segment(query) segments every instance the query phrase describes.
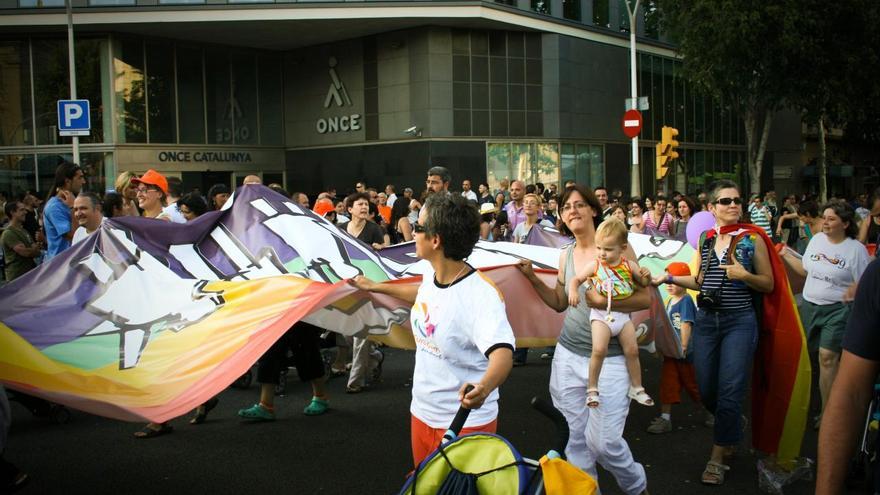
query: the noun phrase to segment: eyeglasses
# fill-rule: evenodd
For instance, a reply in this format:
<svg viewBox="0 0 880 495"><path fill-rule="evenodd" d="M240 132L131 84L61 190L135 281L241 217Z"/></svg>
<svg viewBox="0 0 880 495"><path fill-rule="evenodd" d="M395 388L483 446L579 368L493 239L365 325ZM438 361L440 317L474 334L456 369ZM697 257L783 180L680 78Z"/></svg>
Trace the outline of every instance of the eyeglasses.
<svg viewBox="0 0 880 495"><path fill-rule="evenodd" d="M574 208L581 210L585 209L588 205L586 203L582 202L578 202L573 204L569 203L564 204L560 210L564 213L571 211Z"/></svg>
<svg viewBox="0 0 880 495"><path fill-rule="evenodd" d="M418 223L414 223L412 226L413 233L424 233L426 232L426 228L422 225Z"/></svg>
<svg viewBox="0 0 880 495"><path fill-rule="evenodd" d="M735 197L731 198L727 197L725 198L721 198L717 199L714 203L719 204L726 206L733 204L738 205L742 205L743 201L741 197Z"/></svg>
<svg viewBox="0 0 880 495"><path fill-rule="evenodd" d="M156 189L149 188L145 187L139 187L136 189L136 193L139 194L145 194L149 191L155 191Z"/></svg>

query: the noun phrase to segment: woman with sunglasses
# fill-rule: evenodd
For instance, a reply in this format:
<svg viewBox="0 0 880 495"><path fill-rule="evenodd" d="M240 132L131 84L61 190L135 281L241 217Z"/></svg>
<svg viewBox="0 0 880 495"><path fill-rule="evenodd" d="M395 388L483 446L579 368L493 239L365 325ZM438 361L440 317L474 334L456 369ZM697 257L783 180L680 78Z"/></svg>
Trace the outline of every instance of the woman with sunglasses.
<svg viewBox="0 0 880 495"><path fill-rule="evenodd" d="M599 387L603 392L601 403L596 409L586 408L590 356L592 352L592 339L590 323L591 307L606 309L607 299L585 284L579 288L579 302L577 306L569 306L566 288L576 273L576 268L595 263L599 255L595 240L597 220L602 211L596 197L592 191L580 185L565 188L560 205L561 233L574 237L575 243L562 250L559 259L557 281L554 287L547 286L535 273L530 261L521 261L518 267L544 302L550 307L566 314L552 361L550 391L554 405L566 418L570 431L569 439L565 452L568 461L598 479L597 462L613 474L623 493L634 494L646 492L647 482L644 467L635 461L623 434L630 403L628 395L630 381L622 348L616 336L610 340L599 381ZM646 309L650 302L650 291L638 291L629 298L612 301L612 310L626 313ZM624 253L629 260L637 259L630 246Z"/></svg>
<svg viewBox="0 0 880 495"><path fill-rule="evenodd" d="M373 282L361 276L355 278L352 283L363 290L390 295L413 304L410 318L416 346L411 405L411 443L414 462L416 466L436 448L460 406L471 409L462 434L476 431L495 432L497 427L499 388L512 369L513 333L507 318L503 299L496 285L466 262L479 238L481 217L474 205L459 195L432 194L427 198L414 227L416 255L430 264L419 286ZM474 387L466 392L469 385Z"/></svg>
<svg viewBox="0 0 880 495"><path fill-rule="evenodd" d="M707 409L714 414L714 439L710 458L701 477L702 484L721 485L729 468L724 461L742 440L745 426L742 408L750 374L750 365L758 342L758 321L752 297L754 292L768 293L773 291L774 282L767 244L755 225L739 223L743 212L743 202L738 185L728 179L716 182L709 196L709 207L716 220L715 228L704 233L698 245L700 261L696 276L661 276L654 279L655 284L669 283L701 292L697 299L699 308L694 325L692 340L695 367L700 394Z"/></svg>

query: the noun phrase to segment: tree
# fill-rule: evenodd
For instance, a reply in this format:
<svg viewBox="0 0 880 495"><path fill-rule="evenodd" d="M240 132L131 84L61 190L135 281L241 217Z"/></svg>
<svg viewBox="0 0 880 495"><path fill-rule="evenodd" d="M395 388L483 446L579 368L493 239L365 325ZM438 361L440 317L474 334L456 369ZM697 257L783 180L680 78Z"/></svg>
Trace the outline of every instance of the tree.
<svg viewBox="0 0 880 495"><path fill-rule="evenodd" d="M877 115L880 110L880 89L876 82L876 75L880 69L880 52L877 26L880 21L880 5L874 0L843 0L832 3L821 0L801 0L798 4L798 16L789 20L793 23L787 26L784 51L788 54L790 73L798 75L790 81L788 100L792 107L803 112L804 122L817 125L820 154L817 161L817 174L819 181L819 198L821 202L827 201L827 176L826 129L830 126L844 128L846 133L851 132L864 139L871 137L857 134L877 134Z"/></svg>
<svg viewBox="0 0 880 495"><path fill-rule="evenodd" d="M760 192L763 161L773 113L782 108L785 102L786 61L784 53L776 47L782 47L783 27L792 22L788 19L798 13L789 7L789 0L660 0L659 5L662 16L662 29L678 42L678 52L682 56L685 75L695 86L729 105L744 121L751 192Z"/></svg>

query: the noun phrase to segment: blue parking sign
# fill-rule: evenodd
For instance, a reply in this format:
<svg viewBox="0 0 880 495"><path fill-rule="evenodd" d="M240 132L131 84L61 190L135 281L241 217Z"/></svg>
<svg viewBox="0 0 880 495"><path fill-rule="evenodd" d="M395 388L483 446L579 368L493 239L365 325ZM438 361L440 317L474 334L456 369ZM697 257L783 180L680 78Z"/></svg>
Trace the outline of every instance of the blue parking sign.
<svg viewBox="0 0 880 495"><path fill-rule="evenodd" d="M59 136L85 136L89 135L90 127L90 109L88 100L57 100L58 126Z"/></svg>

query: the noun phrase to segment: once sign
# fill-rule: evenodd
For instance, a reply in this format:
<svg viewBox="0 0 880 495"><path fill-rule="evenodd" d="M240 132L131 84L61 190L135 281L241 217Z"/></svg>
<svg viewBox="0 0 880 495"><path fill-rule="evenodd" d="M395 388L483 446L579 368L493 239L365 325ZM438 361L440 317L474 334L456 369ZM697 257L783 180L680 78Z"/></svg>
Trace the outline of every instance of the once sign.
<svg viewBox="0 0 880 495"><path fill-rule="evenodd" d="M317 122L316 127L317 132L321 134L330 133L341 132L356 131L361 129L361 114L352 114L339 117L320 118Z"/></svg>

